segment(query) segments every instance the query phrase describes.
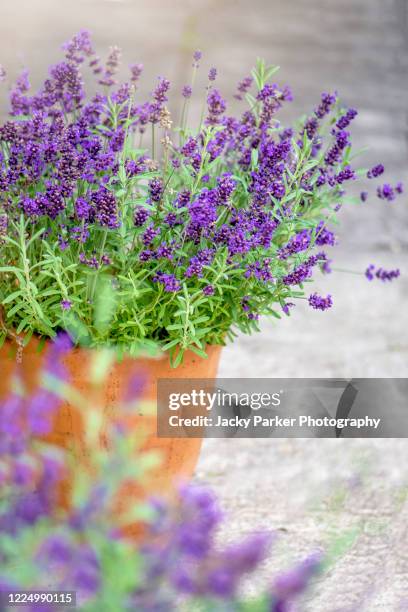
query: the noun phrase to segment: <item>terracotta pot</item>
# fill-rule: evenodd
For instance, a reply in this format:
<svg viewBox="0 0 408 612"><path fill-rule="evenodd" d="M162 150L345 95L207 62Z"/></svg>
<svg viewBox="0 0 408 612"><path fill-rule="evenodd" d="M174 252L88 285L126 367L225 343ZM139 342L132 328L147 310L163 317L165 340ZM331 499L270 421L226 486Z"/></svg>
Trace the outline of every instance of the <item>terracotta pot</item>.
<svg viewBox="0 0 408 612"><path fill-rule="evenodd" d="M155 492L165 493L171 491L177 479L186 479L192 476L200 453L202 438L158 438L156 434L156 417L139 414L127 415L124 420L120 409L123 397L127 390L130 379L138 372L145 376L146 382L141 400L155 403L158 378L216 378L221 346L207 346L208 359L204 359L189 350L185 353L183 362L177 369L171 368L167 353L158 359L149 358L125 359L112 365L103 387L96 388L90 381L89 370L93 352L85 349L74 348L63 357L62 361L68 370L72 386L82 394L88 401L97 402L103 412L104 427L115 420L124 422L127 430L136 432L142 428L147 434L143 448L147 450L157 450L161 453L162 462L159 468L153 470L150 477L144 484L144 494ZM84 443L84 424L80 411L65 401L59 409L55 417L51 433L45 437L46 441L70 450L74 455L78 467L86 464L87 458ZM38 385L38 378L49 346L40 352L37 339L33 338L23 352L20 368L21 375L28 391L33 391ZM16 370L16 346L6 342L0 350L0 397L5 397L9 391L12 377ZM129 500L143 494L138 486L128 482L119 501L119 507L124 508L129 505ZM63 481L59 495L59 504L66 507L70 504L72 484L72 478L68 477ZM101 435L100 443L106 446L106 439Z"/></svg>

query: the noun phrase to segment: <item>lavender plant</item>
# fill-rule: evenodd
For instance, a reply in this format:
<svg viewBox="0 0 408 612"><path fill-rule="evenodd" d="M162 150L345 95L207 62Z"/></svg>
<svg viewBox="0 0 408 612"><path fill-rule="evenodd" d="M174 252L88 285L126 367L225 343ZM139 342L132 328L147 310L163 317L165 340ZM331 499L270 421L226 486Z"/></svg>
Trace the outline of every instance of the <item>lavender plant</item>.
<svg viewBox="0 0 408 612"><path fill-rule="evenodd" d="M110 450L96 450L99 427L98 417L101 413L97 406L84 404L83 409L91 461L95 469L90 475L75 468L73 508L54 510L57 485L72 461L66 451L56 455L56 448L39 442L38 435L50 432L52 415L69 391L68 380L59 359L71 347L67 337L59 336L48 354L43 377L43 387L32 397L25 394L21 381L11 396L0 405L0 593L2 609L7 609L7 592L14 590L50 591L55 590L76 591L78 609L91 612L103 610L153 612L184 610L285 612L306 589L310 581L322 568L322 556L315 553L275 578L266 593L252 599L243 596L241 585L244 578L251 575L266 557L275 536L271 533L254 533L239 543L222 547L215 540L222 518L217 500L208 489L191 485L182 488L177 500L170 502L158 499L136 504L121 520L112 510L114 501L129 477L140 480L152 463L146 451L134 452L135 440L113 427L109 430ZM136 544L125 539L119 528L131 518L145 521L149 528L147 537ZM95 383L99 383L109 365L106 355L96 358ZM58 605L46 604L33 595L26 610L58 610ZM128 398L124 411L133 408L138 398Z"/></svg>
<svg viewBox="0 0 408 612"><path fill-rule="evenodd" d="M336 244L333 228L342 204L354 199L345 195L345 186L362 175L375 180L385 171L381 164L368 171L354 168L349 126L358 111L341 105L336 94L324 93L314 111L291 127L284 127L276 117L283 104L292 99L290 89L270 82L277 69L259 60L251 75L240 81L235 97L247 106L237 118L227 114L227 103L216 86L217 71L213 67L209 73L200 125L192 126L189 110L201 53L194 53L192 84L184 86L180 124L174 129L167 103L171 82L160 77L149 99L141 103L136 89L143 67L139 64L131 66L129 83L116 83L120 52L113 47L104 65L95 54L88 32L83 31L65 45L65 59L50 69L49 75L37 93L30 93L27 71L22 74L10 92L10 118L0 127L0 302L5 310L2 337L12 328L19 334L53 337L61 327L70 330L76 341L92 346L115 345L131 351L149 343L169 351L174 365L179 365L187 348L204 357L207 344L223 344L239 330L247 334L257 329L260 314L280 318L282 312L288 315L296 300L307 299L313 309L324 310L332 305L332 298L308 292L314 271L330 272L330 260L325 248ZM87 62L102 90L88 99L85 94L82 69ZM390 203L402 192L402 185L383 184L377 188L378 197ZM400 273L368 267L368 279L392 280Z"/></svg>

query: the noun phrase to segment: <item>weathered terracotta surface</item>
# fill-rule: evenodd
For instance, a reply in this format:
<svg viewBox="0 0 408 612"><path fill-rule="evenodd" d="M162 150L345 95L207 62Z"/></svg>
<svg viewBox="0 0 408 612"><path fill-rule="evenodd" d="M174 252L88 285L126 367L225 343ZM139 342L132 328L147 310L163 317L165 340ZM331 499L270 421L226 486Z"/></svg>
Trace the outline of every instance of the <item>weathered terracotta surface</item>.
<svg viewBox="0 0 408 612"><path fill-rule="evenodd" d="M183 364L175 369L171 368L167 354L159 359L142 358L136 359L125 359L112 365L104 385L97 388L90 383L89 376L89 367L92 357L92 351L75 348L63 357L63 362L69 373L71 384L94 406L98 405L103 412L104 427L115 420L124 423L127 430L136 432L142 428L147 434L143 447L147 450L158 450L163 458L160 468L154 470L149 479L143 484L145 493L166 493L171 491L176 481L191 477L199 456L202 440L198 438L178 438L166 439L156 437L156 416L139 414L139 411L124 415L121 406L122 399L131 378L137 373L141 374L145 380L144 391L141 399L145 403L155 402L158 378L216 378L221 349L220 345L207 348L208 358L204 359L189 351L185 353ZM64 401L55 417L52 431L45 439L49 442L68 449L73 453L79 469L81 465L86 466L88 450L84 447L84 427L81 411ZM24 350L21 367L21 375L29 391L34 390L38 384L38 379L48 346L39 354L37 340L33 339ZM15 347L8 342L0 350L0 397L4 397L9 390L12 376L16 369ZM127 507L130 499L143 495L140 487L128 482L118 501L118 509ZM71 496L71 479L67 476L62 485L60 495L60 504L68 507ZM106 437L101 433L100 443L106 446Z"/></svg>

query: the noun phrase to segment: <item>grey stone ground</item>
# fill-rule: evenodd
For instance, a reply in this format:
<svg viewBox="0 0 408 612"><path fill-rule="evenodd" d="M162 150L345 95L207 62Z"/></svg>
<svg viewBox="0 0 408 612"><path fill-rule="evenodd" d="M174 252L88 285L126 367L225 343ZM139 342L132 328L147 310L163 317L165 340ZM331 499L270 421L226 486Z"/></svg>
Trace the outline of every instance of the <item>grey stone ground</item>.
<svg viewBox="0 0 408 612"><path fill-rule="evenodd" d="M407 119L408 9L406 0L139 0L4 0L0 7L0 61L14 74L21 63L37 68L33 76L36 82L48 63L55 60L57 45L83 26L93 30L98 47L119 43L129 61L143 61L150 76L144 87L148 92L156 75L167 74L180 89L190 65L189 53L198 46L204 50L207 66L217 65L225 92L231 92L237 80L250 69L256 55L282 66L281 79L292 84L297 99L286 115L290 118L313 107L322 90L337 88L347 102L361 110L355 130L355 143L371 148L362 158L363 165L385 161L391 182L401 178L407 180ZM321 578L300 609L314 612L391 611L408 610L407 492L407 445L405 440L274 440L207 440L197 473L197 481L209 483L218 493L229 519L220 538L230 541L251 530L263 527L278 530L280 537L273 556L247 587L252 592L267 584L267 577L317 546L327 546L340 535L353 540L328 573ZM336 307L326 313L314 312L299 306L293 316L276 324L264 322L260 335L241 339L224 351L220 374L225 377L292 376L400 376L408 376L407 297L407 197L394 204L375 202L344 211L336 265L361 272L370 262L402 269L402 279L387 287L369 284L360 276L337 273L318 281L318 289L332 292Z"/></svg>

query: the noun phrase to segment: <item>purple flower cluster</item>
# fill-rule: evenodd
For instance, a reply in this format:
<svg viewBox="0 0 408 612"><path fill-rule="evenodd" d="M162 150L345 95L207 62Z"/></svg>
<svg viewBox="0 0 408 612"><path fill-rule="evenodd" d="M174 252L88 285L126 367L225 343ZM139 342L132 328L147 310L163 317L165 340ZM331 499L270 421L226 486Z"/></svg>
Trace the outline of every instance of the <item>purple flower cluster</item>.
<svg viewBox="0 0 408 612"><path fill-rule="evenodd" d="M214 249L205 249L198 252L196 256L192 257L185 273L185 277L190 277L194 276L201 277L203 276L203 269L205 265L209 265L212 261L215 253Z"/></svg>
<svg viewBox="0 0 408 612"><path fill-rule="evenodd" d="M321 310L325 310L329 308L333 305L332 297L328 294L325 298L321 296L320 297L317 293L313 293L315 294L310 295L308 301L310 306L314 309Z"/></svg>
<svg viewBox="0 0 408 612"><path fill-rule="evenodd" d="M136 84L139 80L142 74L143 70L143 64L139 63L130 66L131 76L131 81Z"/></svg>
<svg viewBox="0 0 408 612"><path fill-rule="evenodd" d="M394 188L389 184L387 183L377 188L377 195L379 199L385 200L390 202L396 199L397 195L403 193L403 187L402 183L398 183Z"/></svg>
<svg viewBox="0 0 408 612"><path fill-rule="evenodd" d="M295 567L277 578L274 583L273 594L274 595L270 609L271 612L289 612L294 598L305 591L311 579L321 571L322 557L321 553L316 553L311 555L302 561Z"/></svg>
<svg viewBox="0 0 408 612"><path fill-rule="evenodd" d="M337 94L323 93L321 97L321 101L319 105L315 110L315 114L318 119L323 119L331 110L333 106L337 100Z"/></svg>
<svg viewBox="0 0 408 612"><path fill-rule="evenodd" d="M247 268L244 274L244 278L249 278L253 277L264 282L269 282L274 281L270 269L270 259L268 258L261 262L257 261L251 264L248 264Z"/></svg>
<svg viewBox="0 0 408 612"><path fill-rule="evenodd" d="M170 87L170 81L162 77L159 77L157 86L153 92L152 96L153 100L149 107L150 115L149 119L152 124L155 124L159 122L161 117L161 113L164 107L165 102L168 100L167 94Z"/></svg>
<svg viewBox="0 0 408 612"><path fill-rule="evenodd" d="M185 99L189 99L191 97L192 93L192 87L189 85L185 85L182 89L182 95Z"/></svg>
<svg viewBox="0 0 408 612"><path fill-rule="evenodd" d="M265 81L265 76L275 71L261 63L238 84L237 99L243 99L253 85L257 86L253 104L239 116L228 115L226 101L214 84L218 71L211 67L205 92L208 111L204 108L198 132L191 132L188 120L188 99L192 94L192 86L185 85L181 126L173 135L170 111L166 108L171 82L161 76L147 101L135 103L133 92L144 68L139 63L131 66L129 83L115 84L120 56L118 48L112 47L104 66L95 54L87 32L82 32L64 46L65 58L50 69L49 75L37 93L32 94L27 72L23 72L11 92L11 118L0 127L0 143L7 154L0 154L0 245L10 265L16 260L4 237L14 232L22 212L29 233L41 230L41 237L66 267L77 264L81 274L97 277L102 266L109 266L122 296L135 285L133 275L142 282L141 300L158 293L169 307L169 319L177 301L165 294L180 291L184 284L189 294L207 296L206 304L219 303L217 332L208 332L210 342L220 341L234 323L248 331L261 311L261 304L285 303L311 275L316 265L325 273L331 269L326 255L313 249L336 245L335 233L325 224L341 206L347 184L361 174L348 164L351 141L349 127L357 115L355 108L341 108L336 93L323 93L319 103L299 127L285 128L277 121L276 114L293 96L288 87ZM95 284L80 281L74 287L89 287L78 296L60 294L52 307L52 327L59 328L64 311L70 310L80 317L79 304L91 305ZM87 63L103 85L103 91L86 98L81 68ZM378 187L377 197L390 202L403 191L402 183L392 186L387 183ZM161 343L166 334L149 320L139 326ZM230 320L221 304L248 304L252 307L235 309ZM385 168L379 163L366 173L371 180L382 175ZM193 55L192 84L202 56L198 50ZM131 145L138 131L139 149ZM128 338L122 325L117 335ZM142 142L151 135L151 145ZM18 314L11 323L19 324Z"/></svg>
<svg viewBox="0 0 408 612"><path fill-rule="evenodd" d="M385 170L383 164L378 164L371 169L367 172L367 176L369 179L376 178L383 174Z"/></svg>
<svg viewBox="0 0 408 612"><path fill-rule="evenodd" d="M159 272L153 277L153 281L164 285L164 290L167 292L175 292L181 290L181 285L180 283L173 274L167 274L163 272Z"/></svg>
<svg viewBox="0 0 408 612"><path fill-rule="evenodd" d="M283 277L282 281L286 285L300 285L306 280L311 277L313 269L316 264L324 262L327 258L325 253L322 252L315 255L310 256L306 261L300 264L294 268L292 272Z"/></svg>
<svg viewBox="0 0 408 612"><path fill-rule="evenodd" d="M101 226L113 229L119 226L118 212L116 199L114 194L104 187L102 187L92 194L91 198L96 211L96 218Z"/></svg>
<svg viewBox="0 0 408 612"><path fill-rule="evenodd" d="M380 280L384 282L391 281L396 278L400 277L400 270L398 269L390 270L386 270L380 267L377 269L375 265L371 264L367 269L365 273L366 278L370 281L374 280L375 278Z"/></svg>
<svg viewBox="0 0 408 612"><path fill-rule="evenodd" d="M150 198L152 202L159 202L162 196L163 192L163 181L159 178L155 178L150 181L149 186L149 190Z"/></svg>
<svg viewBox="0 0 408 612"><path fill-rule="evenodd" d="M350 133L344 130L334 131L335 142L326 154L325 161L328 166L334 166L340 162L342 158L343 152L346 147L350 145Z"/></svg>
<svg viewBox="0 0 408 612"><path fill-rule="evenodd" d="M297 253L307 250L313 243L319 246L333 246L335 243L335 237L333 233L325 227L322 220L317 226L315 232L307 229L302 230L293 236L285 247L282 247L278 252L278 257L284 260ZM314 233L316 238L313 239Z"/></svg>
<svg viewBox="0 0 408 612"><path fill-rule="evenodd" d="M238 83L237 89L237 93L235 94L235 98L239 100L242 100L247 93L251 87L253 82L253 78L249 76L247 76Z"/></svg>
<svg viewBox="0 0 408 612"><path fill-rule="evenodd" d="M141 206L139 206L135 208L134 217L134 223L135 227L142 227L146 222L150 215L149 211L145 208Z"/></svg>
<svg viewBox="0 0 408 612"><path fill-rule="evenodd" d="M217 69L214 67L213 67L209 70L208 79L211 83L212 82L216 80L217 74Z"/></svg>
<svg viewBox="0 0 408 612"><path fill-rule="evenodd" d="M0 457L2 465L0 479L5 490L9 487L18 487L19 494L13 498L9 507L0 509L0 532L16 533L23 525L32 525L40 518L48 514L53 504L57 484L64 472L60 457L50 449L33 456L31 447L33 437L48 434L51 430L54 416L60 405L60 399L54 392L51 385L47 384L35 391L30 397L12 393L2 404L0 408ZM62 361L63 356L72 347L68 336L60 335L49 349L45 357L43 380L67 380L67 373ZM33 491L33 481L36 487Z"/></svg>
<svg viewBox="0 0 408 612"><path fill-rule="evenodd" d="M157 520L152 526L152 533L156 536L156 540L151 540L144 550L148 561L143 586L134 593L133 602L139 609L147 609L154 596L153 584L157 584L161 577L166 576L175 589L181 594L222 599L233 599L238 592L240 583L244 575L253 571L265 557L272 538L269 534L254 534L238 545L232 545L220 551L215 545L215 534L222 517L215 498L211 493L204 489L196 487L185 487L181 490L179 505L170 512L161 503L157 502Z"/></svg>
<svg viewBox="0 0 408 612"><path fill-rule="evenodd" d="M339 119L336 124L336 126L339 130L343 130L346 129L358 114L358 111L352 108L349 108L346 113L342 115Z"/></svg>
<svg viewBox="0 0 408 612"><path fill-rule="evenodd" d="M199 61L200 61L202 57L202 53L200 50L196 50L193 55L193 66L194 68L198 68L199 66Z"/></svg>
<svg viewBox="0 0 408 612"><path fill-rule="evenodd" d="M221 117L226 109L226 102L221 96L220 92L216 89L211 89L208 95L207 101L208 107L208 116L206 121L208 125L217 125L220 121Z"/></svg>
<svg viewBox="0 0 408 612"><path fill-rule="evenodd" d="M6 214L2 214L1 216L0 214L0 245L4 242L4 238L7 234L8 224L8 219Z"/></svg>
<svg viewBox="0 0 408 612"><path fill-rule="evenodd" d="M295 305L295 304L291 302L287 302L282 306L282 310L288 317L290 314L290 309L294 307Z"/></svg>

